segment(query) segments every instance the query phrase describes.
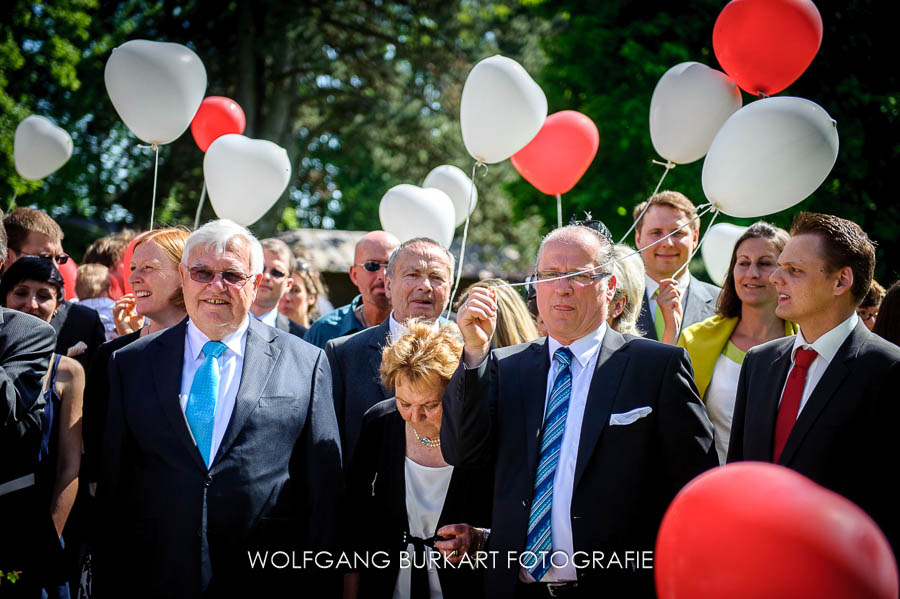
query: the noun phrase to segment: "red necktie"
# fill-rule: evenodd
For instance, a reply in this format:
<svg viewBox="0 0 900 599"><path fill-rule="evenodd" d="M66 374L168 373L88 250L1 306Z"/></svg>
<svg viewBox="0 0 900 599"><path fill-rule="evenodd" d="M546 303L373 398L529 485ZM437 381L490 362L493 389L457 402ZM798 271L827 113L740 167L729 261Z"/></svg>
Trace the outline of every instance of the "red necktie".
<svg viewBox="0 0 900 599"><path fill-rule="evenodd" d="M815 350L802 348L797 350L793 367L788 377L781 400L776 423L773 457L773 463L777 463L783 450L798 415L806 378L809 367L818 355Z"/></svg>

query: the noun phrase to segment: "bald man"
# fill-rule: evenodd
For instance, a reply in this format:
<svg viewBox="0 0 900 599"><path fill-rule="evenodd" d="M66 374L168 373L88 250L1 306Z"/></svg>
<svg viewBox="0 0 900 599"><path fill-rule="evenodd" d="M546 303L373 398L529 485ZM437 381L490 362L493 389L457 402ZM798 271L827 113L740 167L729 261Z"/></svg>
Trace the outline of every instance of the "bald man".
<svg viewBox="0 0 900 599"><path fill-rule="evenodd" d="M304 337L305 341L324 349L329 340L354 333L380 324L386 320L392 309L391 302L385 291L385 271L390 255L400 244L399 240L392 234L382 231L372 231L360 238L355 247L354 256L354 263L349 270L350 279L360 292L348 305L342 306L322 316L314 322Z"/></svg>

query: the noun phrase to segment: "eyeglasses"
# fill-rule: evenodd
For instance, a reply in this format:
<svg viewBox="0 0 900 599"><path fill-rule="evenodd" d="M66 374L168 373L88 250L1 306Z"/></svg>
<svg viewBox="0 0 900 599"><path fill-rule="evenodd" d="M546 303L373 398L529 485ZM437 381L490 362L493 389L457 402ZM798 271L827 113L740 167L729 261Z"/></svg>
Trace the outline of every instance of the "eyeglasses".
<svg viewBox="0 0 900 599"><path fill-rule="evenodd" d="M219 271L210 269L203 267L193 267L189 269L190 278L195 281L200 283L207 284L212 283L215 279L217 274L221 274L222 281L232 287L242 288L251 277L255 276L232 271Z"/></svg>
<svg viewBox="0 0 900 599"><path fill-rule="evenodd" d="M608 277L610 273L601 272L599 273L593 273L580 271L566 272L565 273L553 271L539 271L535 273L536 281L547 281L564 277L582 286L586 286L598 280Z"/></svg>
<svg viewBox="0 0 900 599"><path fill-rule="evenodd" d="M34 257L48 261L52 261L59 265L65 264L69 260L70 256L63 254L58 255L42 254L37 255L31 254L23 254L23 256L30 257Z"/></svg>
<svg viewBox="0 0 900 599"><path fill-rule="evenodd" d="M274 280L279 280L285 277L287 274L275 268L269 268L263 270L263 274L268 273Z"/></svg>
<svg viewBox="0 0 900 599"><path fill-rule="evenodd" d="M378 272L382 268L386 267L388 263L383 263L375 261L367 261L361 264L354 264L354 266L359 266L363 267L367 271L373 273Z"/></svg>

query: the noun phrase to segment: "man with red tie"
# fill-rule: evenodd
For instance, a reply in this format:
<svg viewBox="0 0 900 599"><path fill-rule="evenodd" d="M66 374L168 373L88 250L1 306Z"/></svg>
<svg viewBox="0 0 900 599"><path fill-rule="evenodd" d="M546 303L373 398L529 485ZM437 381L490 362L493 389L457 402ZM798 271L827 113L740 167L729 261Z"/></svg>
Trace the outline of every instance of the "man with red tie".
<svg viewBox="0 0 900 599"><path fill-rule="evenodd" d="M776 315L799 324L800 331L796 336L779 339L750 349L743 363L738 386L727 462L753 460L777 463L795 470L851 500L867 511L885 532L896 552L898 545L897 496L886 483L900 455L896 434L900 405L896 394L900 386L900 349L869 332L854 310L871 285L875 260L874 245L856 223L829 215L802 213L796 217L791 232L792 237L778 258L778 268L770 277L779 294Z"/></svg>

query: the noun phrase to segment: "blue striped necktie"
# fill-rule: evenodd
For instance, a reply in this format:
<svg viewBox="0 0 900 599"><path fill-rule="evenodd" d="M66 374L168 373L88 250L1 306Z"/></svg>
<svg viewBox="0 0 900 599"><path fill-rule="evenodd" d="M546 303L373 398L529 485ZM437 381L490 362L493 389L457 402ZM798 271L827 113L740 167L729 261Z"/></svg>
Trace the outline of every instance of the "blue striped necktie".
<svg viewBox="0 0 900 599"><path fill-rule="evenodd" d="M552 551L552 538L551 515L553 488L553 481L557 469L568 409L572 384L571 364L572 354L568 348L562 346L554 354L557 372L544 418L538 466L534 484L527 538L527 552L533 552L537 557L534 566L528 569L535 581L539 581L550 568L550 555Z"/></svg>
<svg viewBox="0 0 900 599"><path fill-rule="evenodd" d="M185 416L195 441L207 467L209 467L211 459L210 453L211 449L214 423L215 411L220 379L218 357L226 350L226 345L219 341L208 341L203 347L202 352L206 357L195 373L185 408Z"/></svg>

